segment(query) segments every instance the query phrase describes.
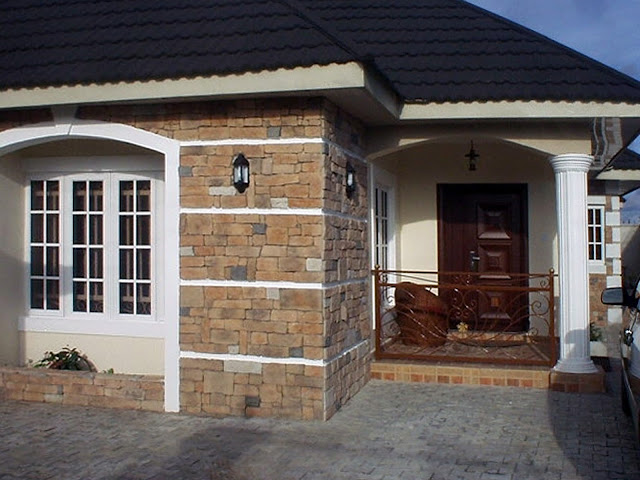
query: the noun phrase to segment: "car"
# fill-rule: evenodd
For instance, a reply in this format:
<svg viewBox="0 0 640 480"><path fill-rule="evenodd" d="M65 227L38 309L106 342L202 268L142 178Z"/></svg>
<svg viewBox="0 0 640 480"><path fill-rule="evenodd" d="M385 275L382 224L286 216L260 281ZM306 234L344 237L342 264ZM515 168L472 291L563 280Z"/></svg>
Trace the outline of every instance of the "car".
<svg viewBox="0 0 640 480"><path fill-rule="evenodd" d="M629 308L630 314L630 321L620 332L620 355L622 363L621 384L621 404L623 412L632 418L637 440L640 441L640 408L639 404L640 388L640 326L639 322L640 292L640 277L631 293L622 287L606 288L601 295L602 303L608 305L618 305Z"/></svg>

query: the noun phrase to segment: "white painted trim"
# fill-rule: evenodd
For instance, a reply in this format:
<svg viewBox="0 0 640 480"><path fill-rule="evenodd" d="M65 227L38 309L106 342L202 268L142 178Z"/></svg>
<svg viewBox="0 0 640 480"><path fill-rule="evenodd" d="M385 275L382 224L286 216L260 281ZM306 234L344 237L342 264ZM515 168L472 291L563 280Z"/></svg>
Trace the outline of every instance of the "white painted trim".
<svg viewBox="0 0 640 480"><path fill-rule="evenodd" d="M57 140L75 138L88 138L105 139L127 143L149 149L164 155L165 194L164 217L164 276L166 280L179 278L179 178L178 171L180 152L180 146L177 141L127 125L74 119L64 115L51 122L19 127L0 132L0 156L30 146ZM179 289L169 281L165 281L163 294L165 303L164 343L165 391L164 405L166 411L179 411ZM24 94L37 96L33 90L26 90ZM67 103L77 103L71 95ZM3 94L1 102L9 99Z"/></svg>
<svg viewBox="0 0 640 480"><path fill-rule="evenodd" d="M254 146L277 145L293 145L316 144L322 144L336 148L345 154L358 160L364 163L368 163L367 159L361 155L349 149L345 148L339 144L328 139L320 137L294 137L290 138L268 138L264 139L244 138L237 138L209 140L204 140L180 141L181 147L206 147L229 146Z"/></svg>
<svg viewBox="0 0 640 480"><path fill-rule="evenodd" d="M234 354L217 354L200 352L186 351L181 351L179 356L183 359L211 360L224 361L249 362L255 363L266 364L300 365L325 367L325 362L322 360L315 360L300 358L284 358Z"/></svg>
<svg viewBox="0 0 640 480"><path fill-rule="evenodd" d="M314 359L309 359L294 357L271 357L250 355L232 354L218 354L202 352L186 351L180 351L180 359L212 360L219 361L226 361L245 362L265 364L299 365L310 366L325 367L347 355L353 351L369 343L369 340L363 340L358 343L341 352L335 356L328 360Z"/></svg>
<svg viewBox="0 0 640 480"><path fill-rule="evenodd" d="M220 96L230 96L301 93L320 95L324 92L349 89L370 91L374 89L362 66L354 61L346 64L316 65L308 67L285 68L255 72L179 79L143 81L37 88L26 88L2 91L0 98L0 109L73 104L152 100L213 98ZM387 108L398 108L389 104Z"/></svg>
<svg viewBox="0 0 640 480"><path fill-rule="evenodd" d="M587 197L587 200L588 206L601 206L606 205L606 196L602 195L591 195Z"/></svg>
<svg viewBox="0 0 640 480"><path fill-rule="evenodd" d="M165 338L165 323L152 321L146 322L138 320L126 321L104 321L104 319L93 319L89 318L75 319L67 317L54 317L50 316L46 317L31 316L20 318L18 327L19 331L30 332L62 333L73 334L119 336L151 338Z"/></svg>
<svg viewBox="0 0 640 480"><path fill-rule="evenodd" d="M306 282L268 281L247 281L225 280L200 279L192 280L180 279L180 286L222 287L237 288L264 288L310 290L325 290L345 286L367 283L370 278L366 278L354 279L337 282L319 283L321 282Z"/></svg>
<svg viewBox="0 0 640 480"><path fill-rule="evenodd" d="M486 119L493 118L502 120L512 118L524 119L543 118L582 118L591 119L595 117L638 117L638 104L607 102L579 102L557 101L492 101L486 102L474 101L476 102L442 103L405 103L402 108L398 119L408 121L414 120L443 119Z"/></svg>
<svg viewBox="0 0 640 480"><path fill-rule="evenodd" d="M180 209L180 214L222 215L220 214L231 215L288 215L311 216L335 217L362 222L367 222L367 218L350 215L335 211L319 208L249 208L245 207L237 208L228 208L212 207L204 208L184 207Z"/></svg>
<svg viewBox="0 0 640 480"><path fill-rule="evenodd" d="M588 269L589 274L605 274L607 273L607 269L606 265L603 261L599 261L589 260Z"/></svg>
<svg viewBox="0 0 640 480"><path fill-rule="evenodd" d="M246 138L236 138L213 140L205 140L183 141L180 142L181 147L235 146L249 145L253 146L272 145L287 145L310 144L324 144L329 142L321 137L300 138L296 137L294 138L268 138L264 139Z"/></svg>

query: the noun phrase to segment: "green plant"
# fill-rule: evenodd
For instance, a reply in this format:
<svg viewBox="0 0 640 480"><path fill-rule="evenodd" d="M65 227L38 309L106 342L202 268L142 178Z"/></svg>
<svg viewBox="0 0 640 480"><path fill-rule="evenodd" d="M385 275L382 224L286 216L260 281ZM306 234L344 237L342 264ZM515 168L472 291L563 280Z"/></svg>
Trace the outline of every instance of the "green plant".
<svg viewBox="0 0 640 480"><path fill-rule="evenodd" d="M41 368L46 368L64 370L96 371L96 369L92 362L75 348L66 347L57 352L45 352L43 359L33 365L34 367Z"/></svg>
<svg viewBox="0 0 640 480"><path fill-rule="evenodd" d="M596 325L592 322L591 324L590 322L590 341L602 341L603 339L603 333L601 328Z"/></svg>

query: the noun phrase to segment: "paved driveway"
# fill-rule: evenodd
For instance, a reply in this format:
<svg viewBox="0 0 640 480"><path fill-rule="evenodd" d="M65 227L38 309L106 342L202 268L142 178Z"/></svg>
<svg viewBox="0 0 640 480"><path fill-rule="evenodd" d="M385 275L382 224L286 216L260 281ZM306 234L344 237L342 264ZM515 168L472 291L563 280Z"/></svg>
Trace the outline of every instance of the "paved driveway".
<svg viewBox="0 0 640 480"><path fill-rule="evenodd" d="M640 479L640 451L634 442L630 422L621 413L617 394L571 394L504 387L484 387L389 383L372 380L361 393L328 422L320 423L257 419L227 419L10 402L0 403L0 479L230 479L234 480L407 479L551 480L556 479Z"/></svg>

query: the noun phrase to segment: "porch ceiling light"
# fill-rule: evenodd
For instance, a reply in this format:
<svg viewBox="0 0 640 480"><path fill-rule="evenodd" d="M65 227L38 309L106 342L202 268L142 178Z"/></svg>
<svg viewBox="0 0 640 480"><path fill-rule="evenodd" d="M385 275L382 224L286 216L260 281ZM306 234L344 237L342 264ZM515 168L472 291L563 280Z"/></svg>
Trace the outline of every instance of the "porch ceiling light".
<svg viewBox="0 0 640 480"><path fill-rule="evenodd" d="M237 189L239 193L243 193L249 185L250 181L250 169L249 162L244 155L241 153L234 158L232 165L233 165L233 186Z"/></svg>
<svg viewBox="0 0 640 480"><path fill-rule="evenodd" d="M346 170L346 193L348 198L352 198L354 191L355 193L356 185L355 174L356 172L353 166L349 163L347 163Z"/></svg>
<svg viewBox="0 0 640 480"><path fill-rule="evenodd" d="M469 171L475 171L477 167L477 160L480 156L474 149L473 140L472 142L471 140L469 153L465 155L469 160L469 168L468 166Z"/></svg>

